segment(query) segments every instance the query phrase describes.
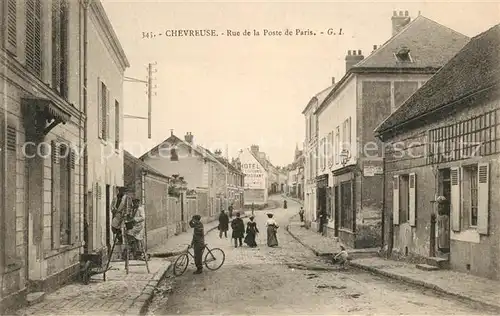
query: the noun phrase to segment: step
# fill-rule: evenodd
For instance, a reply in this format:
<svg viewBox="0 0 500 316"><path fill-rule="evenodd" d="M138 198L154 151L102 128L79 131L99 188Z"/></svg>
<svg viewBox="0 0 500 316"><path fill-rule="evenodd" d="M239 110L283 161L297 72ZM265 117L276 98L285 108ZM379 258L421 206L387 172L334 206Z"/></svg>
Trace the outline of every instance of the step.
<svg viewBox="0 0 500 316"><path fill-rule="evenodd" d="M27 294L26 300L29 306L30 305L34 305L41 302L44 298L45 296L45 292L35 292Z"/></svg>
<svg viewBox="0 0 500 316"><path fill-rule="evenodd" d="M428 257L426 258L426 262L429 266L430 265L443 269L445 269L448 267L449 261L448 259L437 257Z"/></svg>
<svg viewBox="0 0 500 316"><path fill-rule="evenodd" d="M435 266L426 264L418 264L416 265L417 269L418 269L426 271L432 271L439 270L439 268Z"/></svg>

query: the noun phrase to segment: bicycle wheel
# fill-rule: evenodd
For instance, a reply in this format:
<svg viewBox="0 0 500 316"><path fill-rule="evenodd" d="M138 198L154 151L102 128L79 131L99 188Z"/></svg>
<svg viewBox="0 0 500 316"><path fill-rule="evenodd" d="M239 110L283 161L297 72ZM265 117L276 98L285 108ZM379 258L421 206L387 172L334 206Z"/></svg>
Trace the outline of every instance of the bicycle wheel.
<svg viewBox="0 0 500 316"><path fill-rule="evenodd" d="M214 271L219 269L223 264L225 260L225 253L219 248L214 248L210 249L206 248L207 252L205 256L205 260L204 262L207 269Z"/></svg>
<svg viewBox="0 0 500 316"><path fill-rule="evenodd" d="M179 276L183 274L186 270L188 266L189 262L189 257L187 253L183 253L185 254L182 254L176 259L174 263L173 272L175 276Z"/></svg>

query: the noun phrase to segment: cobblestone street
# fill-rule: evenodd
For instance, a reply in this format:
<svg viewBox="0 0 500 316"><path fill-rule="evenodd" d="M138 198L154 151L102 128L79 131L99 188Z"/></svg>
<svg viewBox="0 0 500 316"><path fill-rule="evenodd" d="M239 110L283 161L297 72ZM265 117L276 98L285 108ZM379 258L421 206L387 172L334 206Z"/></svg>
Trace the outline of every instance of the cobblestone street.
<svg viewBox="0 0 500 316"><path fill-rule="evenodd" d="M267 247L265 227L266 211L256 212L256 219L261 233L258 237L259 248L234 248L229 239L219 239L217 231L212 232L205 238L210 247L220 247L226 252L226 261L219 271L206 271L201 275L193 275L193 266L182 276L175 279L172 293L168 297L155 299L150 309L150 314L162 315L183 314L220 314L224 315L255 314L375 314L477 314L479 310L469 305L424 289L416 288L354 269L346 271L335 271L333 266L328 265L300 244L286 232L285 227L289 220L298 210L298 205L294 202L289 201L289 210L279 208L273 211L280 226L278 237L281 246L275 249ZM304 270L292 268L293 264L304 264L311 266L328 268L334 271Z"/></svg>

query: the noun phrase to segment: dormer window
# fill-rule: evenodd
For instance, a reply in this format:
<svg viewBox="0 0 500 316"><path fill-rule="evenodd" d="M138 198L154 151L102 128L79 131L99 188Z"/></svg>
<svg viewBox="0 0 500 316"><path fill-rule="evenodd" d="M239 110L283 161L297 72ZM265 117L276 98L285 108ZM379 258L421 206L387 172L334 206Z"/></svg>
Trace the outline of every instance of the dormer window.
<svg viewBox="0 0 500 316"><path fill-rule="evenodd" d="M175 148L171 148L170 153L170 160L173 161L178 161L178 157L177 152Z"/></svg>
<svg viewBox="0 0 500 316"><path fill-rule="evenodd" d="M398 62L412 62L412 59L410 54L410 50L408 47L404 46L403 46L394 54Z"/></svg>

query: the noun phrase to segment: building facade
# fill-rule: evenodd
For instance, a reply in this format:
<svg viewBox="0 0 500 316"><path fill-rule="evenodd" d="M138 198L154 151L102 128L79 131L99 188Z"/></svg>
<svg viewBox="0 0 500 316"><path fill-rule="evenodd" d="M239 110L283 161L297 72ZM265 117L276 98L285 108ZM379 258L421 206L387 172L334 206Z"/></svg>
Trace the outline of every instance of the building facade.
<svg viewBox="0 0 500 316"><path fill-rule="evenodd" d="M224 203L220 206L226 210L231 203L234 209L241 209L244 204L244 174L241 169L241 165L239 161L235 160L231 162L222 156L222 152L220 150L216 150L212 155L217 159L219 163L216 167L217 173L217 179L216 183L217 195Z"/></svg>
<svg viewBox="0 0 500 316"><path fill-rule="evenodd" d="M453 269L496 280L500 279L500 242L498 236L500 232L499 196L500 176L500 66L500 24L475 37L433 77L376 128L376 133L387 145L385 164L385 201L384 216L386 228L384 232L385 250L395 255L445 261Z"/></svg>
<svg viewBox="0 0 500 316"><path fill-rule="evenodd" d="M268 170L263 166L258 158L252 153L251 149L246 148L241 153L239 157L244 175L244 201L245 205L249 205L253 204L262 206L267 204L268 200Z"/></svg>
<svg viewBox="0 0 500 316"><path fill-rule="evenodd" d="M349 247L358 248L378 247L381 243L383 189L380 185L383 181L382 150L383 144L373 136L373 131L381 121L389 115L435 73L468 42L467 37L420 15L412 23L407 11L393 14L392 20L394 36L379 48L374 47L374 51L365 59L361 51L349 51L346 57L346 74L329 93L325 100L314 113L318 117L318 166L317 189L318 209L324 209L330 216L325 230L329 236L337 237Z"/></svg>
<svg viewBox="0 0 500 316"><path fill-rule="evenodd" d="M12 0L3 2L0 6L0 19L2 26L0 33L2 108L0 115L1 179L0 210L4 229L1 233L1 257L0 261L2 280L1 306L3 310L17 303L23 303L26 292L50 292L79 273L79 256L85 243L84 205L87 203L85 169L86 120L93 121L86 113L97 108L97 103L87 103L86 96L91 97L93 92L85 94L86 71L85 64L104 65L110 63L109 54L87 54L86 36L98 33L99 37L93 38L95 48L100 47L98 42L108 46L119 47L111 26L99 1L90 3L60 0L45 1L35 0L25 2ZM121 87L117 87L115 96L120 101ZM118 71L116 85L121 85L121 77ZM122 66L126 66L126 60L122 54Z"/></svg>

